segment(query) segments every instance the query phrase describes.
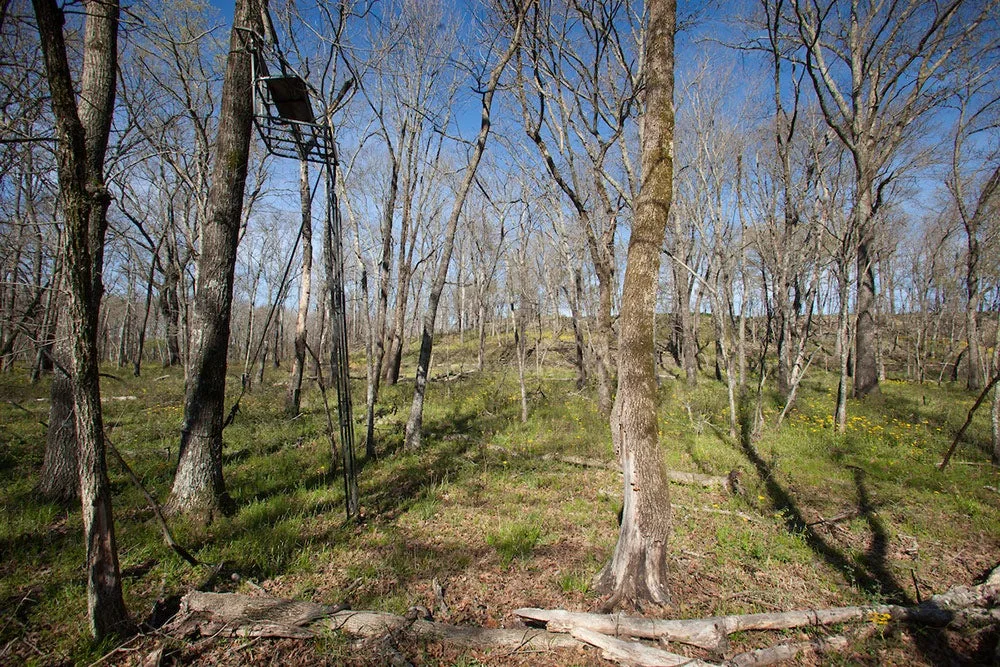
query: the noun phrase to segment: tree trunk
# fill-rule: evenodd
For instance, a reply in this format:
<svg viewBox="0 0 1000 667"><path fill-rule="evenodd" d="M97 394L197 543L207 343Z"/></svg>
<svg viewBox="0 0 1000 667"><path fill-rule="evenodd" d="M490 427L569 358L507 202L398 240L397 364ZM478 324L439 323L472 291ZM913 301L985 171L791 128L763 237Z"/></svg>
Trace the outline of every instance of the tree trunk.
<svg viewBox="0 0 1000 667"><path fill-rule="evenodd" d="M51 372L54 368L52 359L56 338L56 332L59 321L59 308L61 303L62 279L61 259L57 258L46 297L46 307L39 333L38 348L31 375L31 383L37 383L43 372ZM57 247L62 243L58 240Z"/></svg>
<svg viewBox="0 0 1000 667"><path fill-rule="evenodd" d="M222 437L228 345L230 329L234 273L252 126L252 95L251 66L246 29L258 32L261 10L257 0L237 0L221 103L214 171L209 199L210 210L202 231L202 248L198 260L198 284L196 289L191 355L191 376L185 396L185 418L181 433L179 461L172 489L164 510L188 515L208 523L229 504L222 472Z"/></svg>
<svg viewBox="0 0 1000 667"><path fill-rule="evenodd" d="M369 349L368 384L366 400L366 438L365 442L366 456L371 460L376 454L374 436L375 405L380 390L381 370L386 350L386 329L390 278L392 258L392 225L398 191L399 173L398 161L391 145L389 149L391 165L389 192L383 213L381 228L381 237L382 245L379 266L379 288L374 329L368 334L372 344Z"/></svg>
<svg viewBox="0 0 1000 667"><path fill-rule="evenodd" d="M477 365L477 370L481 372L484 370L485 362L486 331L485 312L485 298L482 292L482 288L480 288L478 296L477 324L478 340Z"/></svg>
<svg viewBox="0 0 1000 667"><path fill-rule="evenodd" d="M668 482L658 439L655 364L652 336L660 258L672 197L673 157L673 46L676 7L673 0L650 4L646 46L646 100L642 139L642 177L628 252L620 319L618 391L611 420L612 438L622 464L624 480L624 503L620 536L611 560L598 575L595 582L598 592L610 595L605 606L634 605L667 605L670 600L667 585L667 550L670 527Z"/></svg>
<svg viewBox="0 0 1000 667"><path fill-rule="evenodd" d="M679 344L679 360L684 373L687 386L694 387L697 383L697 341L694 332L693 316L690 305L691 287L692 278L686 267L675 262L672 271L674 277L675 295L675 336ZM675 253L680 252L682 257L686 252L686 244L681 243L679 238L682 234L679 225L679 221L675 221Z"/></svg>
<svg viewBox="0 0 1000 667"><path fill-rule="evenodd" d="M125 367L127 363L130 332L133 315L134 289L134 282L131 268L134 262L134 256L130 251L129 264L129 269L126 271L127 291L123 306L123 312L121 325L119 331L119 335L116 356L116 363L118 367Z"/></svg>
<svg viewBox="0 0 1000 667"><path fill-rule="evenodd" d="M172 244L173 239L168 239L165 243L166 257L163 280L159 296L159 305L164 318L166 330L166 358L164 362L164 367L172 367L180 364L181 359L180 346L180 305L178 295L178 290L180 283L180 277L175 258L175 250Z"/></svg>
<svg viewBox="0 0 1000 667"><path fill-rule="evenodd" d="M515 353L518 370L518 380L520 396L521 416L521 424L528 422L528 403L525 376L525 367L527 355L525 329L526 320L524 310L524 297L521 293L520 302L516 308L514 303L511 304L512 314L514 322ZM519 269L523 272L523 266Z"/></svg>
<svg viewBox="0 0 1000 667"><path fill-rule="evenodd" d="M846 260L838 260L839 284L839 304L837 324L837 341L839 376L835 410L835 431L842 434L846 432L846 408L849 374L849 361L848 357L849 339L848 302L849 294L849 279Z"/></svg>
<svg viewBox="0 0 1000 667"><path fill-rule="evenodd" d="M147 281L145 301L142 321L139 330L137 343L133 365L133 373L134 377L140 377L141 371L141 366L144 349L150 311L152 303L152 296L155 277L156 260L156 249L154 249L150 261L150 268Z"/></svg>
<svg viewBox="0 0 1000 667"><path fill-rule="evenodd" d="M977 317L980 299L978 275L979 242L971 233L968 242L968 252L966 282L967 299L966 314L966 330L969 349L967 387L972 392L981 389L985 380L983 376L983 363L981 349L979 343L979 337Z"/></svg>
<svg viewBox="0 0 1000 667"><path fill-rule="evenodd" d="M994 466L1000 466L1000 385L997 385L994 389L991 417L992 451L992 462ZM999 319L995 330L993 364L992 373L996 374L1000 373L1000 321Z"/></svg>
<svg viewBox="0 0 1000 667"><path fill-rule="evenodd" d="M570 307L575 346L575 354L574 359L576 370L576 384L577 390L581 390L586 386L587 378L585 354L585 345L579 308L582 300L582 281L580 269L574 268L571 271L572 292L566 290Z"/></svg>
<svg viewBox="0 0 1000 667"><path fill-rule="evenodd" d="M41 495L53 501L67 503L79 498L79 479L77 469L77 442L71 377L67 374L71 365L69 330L67 318L62 317L53 354L59 367L53 377L50 389L50 405L44 459L40 474L38 490Z"/></svg>
<svg viewBox="0 0 1000 667"><path fill-rule="evenodd" d="M249 298L247 327L243 353L244 359L243 372L241 376L243 387L248 392L252 390L252 376L253 372L251 354L255 335L256 311L255 303L260 280L263 270L263 258L261 258L252 282ZM266 329L261 335L261 342L262 346L267 333Z"/></svg>
<svg viewBox="0 0 1000 667"><path fill-rule="evenodd" d="M87 603L91 634L98 638L131 632L133 628L123 601L106 463L99 383L97 337L101 298L104 243L110 197L105 186L104 161L111 124L116 85L118 2L89 0L84 7L87 17L84 29L80 108L77 103L63 35L64 16L54 0L33 0L56 123L58 170L65 220L64 258L69 297L69 330L72 347L70 370L78 443L78 469L86 551Z"/></svg>
<svg viewBox="0 0 1000 667"><path fill-rule="evenodd" d="M301 403L301 388L306 358L308 312L310 303L313 250L312 243L312 203L308 162L303 158L300 162L300 186L302 260L299 289L299 294L294 343L294 353L286 397L285 412L290 418L299 414Z"/></svg>
<svg viewBox="0 0 1000 667"><path fill-rule="evenodd" d="M417 225L412 221L414 200L418 178L416 174L416 155L417 129L408 125L409 132L404 134L404 139L400 142L406 166L403 174L401 211L399 236L400 244L397 262L397 285L395 295L396 301L392 320L386 337L389 342L388 354L383 361L382 375L388 385L393 386L398 382L403 346L405 318L413 267L412 263Z"/></svg>
<svg viewBox="0 0 1000 667"><path fill-rule="evenodd" d="M414 385L414 396L409 417L406 424L404 443L405 448L411 450L420 448L424 399L430 367L434 330L438 307L445 284L459 219L466 199L485 149L490 130L490 116L493 98L501 76L519 45L526 7L522 6L518 10L515 29L507 50L493 69L482 93L481 116L481 125L473 153L465 169L462 181L457 191L450 215L446 225L441 257L433 280L423 321L420 350Z"/></svg>
<svg viewBox="0 0 1000 667"><path fill-rule="evenodd" d="M854 367L854 393L857 398L879 393L876 347L877 343L875 313L876 291L872 239L866 238L858 243L857 276L858 285L857 295Z"/></svg>
<svg viewBox="0 0 1000 667"><path fill-rule="evenodd" d="M613 254L611 258L604 257L601 261L595 260L595 267L598 278L598 297L597 324L594 339L594 352L597 374L597 395L599 412L606 417L610 416L612 407L612 383L610 342L612 334L612 294L616 286L614 281ZM613 247L613 237L609 244Z"/></svg>

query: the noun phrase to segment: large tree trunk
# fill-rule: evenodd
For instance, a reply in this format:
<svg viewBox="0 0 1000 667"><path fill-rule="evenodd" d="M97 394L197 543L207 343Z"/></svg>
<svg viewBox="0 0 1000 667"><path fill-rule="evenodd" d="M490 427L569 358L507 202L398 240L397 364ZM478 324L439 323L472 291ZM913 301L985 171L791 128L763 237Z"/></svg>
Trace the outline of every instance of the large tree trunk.
<svg viewBox="0 0 1000 667"><path fill-rule="evenodd" d="M53 353L59 368L53 377L50 389L50 405L44 457L39 480L38 490L41 495L53 501L67 503L79 498L79 478L77 468L77 444L72 382L68 373L71 363L69 328L67 318L63 317L60 322L56 345Z"/></svg>
<svg viewBox="0 0 1000 667"><path fill-rule="evenodd" d="M670 527L668 483L658 437L653 327L660 258L672 197L673 147L673 48L676 6L674 0L650 3L646 51L646 100L642 138L642 178L628 251L620 318L618 391L611 421L612 438L623 467L624 501L620 537L611 560L598 575L595 582L598 592L610 595L605 606L634 605L667 605L670 599L667 587L667 550Z"/></svg>
<svg viewBox="0 0 1000 667"><path fill-rule="evenodd" d="M66 226L64 256L69 298L69 331L72 344L70 369L78 444L78 469L86 551L87 603L91 633L99 639L112 634L130 632L133 628L123 601L106 463L99 383L97 337L101 298L104 243L110 199L105 186L104 163L113 110L116 84L118 8L117 1L86 1L80 104L78 108L63 35L64 15L54 0L33 0L50 89L53 114L56 121L58 173Z"/></svg>
<svg viewBox="0 0 1000 667"><path fill-rule="evenodd" d="M235 264L248 162L252 119L251 57L248 49L249 39L246 29L259 32L261 8L257 0L237 0L223 89L208 218L203 226L201 253L198 258L198 284L196 288L191 351L191 375L185 396L185 418L181 433L179 461L170 496L165 507L169 512L186 514L208 523L229 504L222 469L222 439L227 361Z"/></svg>
<svg viewBox="0 0 1000 667"><path fill-rule="evenodd" d="M285 413L292 418L299 414L301 402L301 387L305 364L308 331L307 324L311 293L311 282L313 253L312 238L312 202L308 162L303 158L300 162L300 187L302 258L302 265L300 277L298 309L297 313L294 343L294 353L286 397Z"/></svg>

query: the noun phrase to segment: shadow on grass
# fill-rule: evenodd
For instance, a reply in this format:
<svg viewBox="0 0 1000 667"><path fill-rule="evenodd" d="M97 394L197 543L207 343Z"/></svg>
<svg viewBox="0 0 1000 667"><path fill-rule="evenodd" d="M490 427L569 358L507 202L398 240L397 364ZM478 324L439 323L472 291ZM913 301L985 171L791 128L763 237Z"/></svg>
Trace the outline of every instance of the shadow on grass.
<svg viewBox="0 0 1000 667"><path fill-rule="evenodd" d="M927 426L940 432L949 444L967 416L969 408L976 395L959 389L948 388L948 398L969 400L970 403L957 406L950 419L948 414L897 392L882 392L880 396L874 397L880 409L890 418L905 422L917 424L926 420ZM988 427L984 429L974 421L963 435L960 446L971 447L987 458L992 457L992 435ZM989 406L987 400L976 413L986 415L987 424L989 419ZM943 445L941 451L936 453L939 457L943 456L947 445Z"/></svg>
<svg viewBox="0 0 1000 667"><path fill-rule="evenodd" d="M868 548L860 564L855 562L820 535L805 519L792 494L775 479L773 466L762 458L755 448L749 436L749 422L745 420L740 442L743 452L753 465L774 505L782 514L787 529L791 532L801 534L812 551L839 572L850 583L857 586L874 598L910 607L916 603L902 587L888 567L889 532L873 505L863 470L856 466L846 465L851 469L856 490L858 516L865 520L871 535ZM942 628L914 627L911 633L916 649L932 664L976 664L970 658L955 651Z"/></svg>
<svg viewBox="0 0 1000 667"><path fill-rule="evenodd" d="M382 518L390 521L409 510L415 502L419 500L426 490L432 488L447 479L453 481L459 478L463 469L469 461L463 456L473 444L474 437L441 437L442 433L437 427L424 430L424 447L418 452L397 451L393 461L386 462L392 467L388 476L373 493L367 494L364 501ZM474 420L473 415L467 415L457 423L459 433Z"/></svg>
<svg viewBox="0 0 1000 667"><path fill-rule="evenodd" d="M856 469L855 483L858 489L858 514L864 516L872 530L873 538L864 567L855 563L840 550L823 538L806 520L791 493L776 480L772 464L764 460L754 446L750 434L749 420L744 419L742 424L740 443L743 453L754 467L773 504L783 517L787 529L793 533L801 534L812 551L839 572L849 583L857 585L867 594L877 598L887 598L895 602L906 604L912 602L886 567L886 549L888 537L883 524L877 519L871 506L868 492L864 484L860 469Z"/></svg>

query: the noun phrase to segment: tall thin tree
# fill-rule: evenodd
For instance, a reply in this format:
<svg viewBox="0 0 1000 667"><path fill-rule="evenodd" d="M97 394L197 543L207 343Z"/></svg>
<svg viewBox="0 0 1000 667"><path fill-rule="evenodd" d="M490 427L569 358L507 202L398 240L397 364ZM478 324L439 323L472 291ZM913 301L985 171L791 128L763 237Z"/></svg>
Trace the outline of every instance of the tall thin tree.
<svg viewBox="0 0 1000 667"><path fill-rule="evenodd" d="M514 4L513 16L509 17L513 30L506 50L491 70L482 88L480 129L475 141L472 154L466 166L446 224L440 259L435 270L427 305L422 321L421 342L415 378L415 389L409 417L405 428L404 445L407 449L420 448L424 400L429 371L435 325L439 303L444 290L459 219L487 144L491 126L491 115L493 99L503 73L519 45L527 7L531 4L531 0L523 0Z"/></svg>
<svg viewBox="0 0 1000 667"><path fill-rule="evenodd" d="M260 0L237 0L224 81L207 218L203 227L192 329L191 372L186 392L178 465L166 509L171 512L188 514L207 523L229 503L222 472L222 440L227 362L236 256L242 217L252 123L251 33L262 34L262 5Z"/></svg>
<svg viewBox="0 0 1000 667"><path fill-rule="evenodd" d="M624 605L666 605L670 600L667 585L667 549L671 522L668 487L663 454L658 442L656 383L653 330L660 257L673 196L674 70L674 37L676 22L675 0L653 0L648 7L648 31L645 44L645 111L642 118L641 181L628 249L620 317L618 390L611 416L612 439L624 472L624 503L620 535L612 559L600 572L595 581L598 592L609 594L605 607Z"/></svg>
<svg viewBox="0 0 1000 667"><path fill-rule="evenodd" d="M59 180L65 219L64 263L69 294L69 331L72 342L70 372L78 446L78 467L86 549L87 603L90 630L97 639L111 634L129 632L133 627L123 600L109 484L106 466L98 368L98 319L103 291L102 273L107 214L110 199L105 183L104 163L114 109L117 65L118 2L114 0L87 0L80 95L76 96L63 33L65 16L54 0L33 0L42 46L56 128Z"/></svg>

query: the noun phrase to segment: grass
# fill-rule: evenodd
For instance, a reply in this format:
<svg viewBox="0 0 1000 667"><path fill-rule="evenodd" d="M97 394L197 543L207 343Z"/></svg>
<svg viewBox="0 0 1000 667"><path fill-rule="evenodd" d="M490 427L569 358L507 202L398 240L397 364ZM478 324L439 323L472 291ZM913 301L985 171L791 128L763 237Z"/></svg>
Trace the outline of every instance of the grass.
<svg viewBox="0 0 1000 667"><path fill-rule="evenodd" d="M541 529L538 516L529 516L526 521L504 521L499 524L496 530L486 534L486 543L497 551L500 557L501 566L505 567L509 566L513 560L529 558L541 539Z"/></svg>
<svg viewBox="0 0 1000 667"><path fill-rule="evenodd" d="M359 462L363 522L345 525L340 472L332 462L319 393L313 386L304 392L303 415L292 421L281 415L285 371L269 369L264 382L245 398L235 422L225 433L225 479L237 511L206 527L180 520L170 522L176 537L202 561L221 562L240 576L216 584L218 590L254 591L258 585L271 594L403 613L414 604L437 609L433 581L443 586L449 611L437 618L453 623L494 626L510 622L509 610L523 605L591 609L598 602L590 583L614 549L621 492L618 473L543 459L549 453L612 461L608 422L597 413L593 388L576 392L571 369L551 350L540 376L529 373L530 417L521 424L516 373L502 363L475 374L475 343L446 338L432 374L451 372L451 379L429 384L425 416L425 447L417 454L400 449L411 392L407 382L383 389L376 426L380 457ZM989 421L985 410L977 416L952 465L942 473L935 467L975 397L957 387L887 382L880 398L849 402L847 433L835 434L830 418L835 377L813 368L785 425L772 427L780 407L771 395L765 404L769 425L760 441L742 445L727 438L725 388L704 376L694 390L667 379L661 386L659 422L666 464L671 469L717 475L742 470L743 492L736 496L694 487L672 486L671 584L679 617L915 599L914 579L922 596L978 580L1000 553L1000 497L984 487L998 487L998 472L988 464ZM0 585L0 662L92 662L108 650L87 639L79 509L40 502L33 492L41 462L48 403L46 382L31 386L23 368L0 376ZM183 378L179 371L148 368L141 380L110 367L102 385L109 436L157 498L169 493L182 414ZM186 565L164 545L144 499L110 462L117 531L127 606L142 621L158 598L199 586L208 573ZM949 657L939 649L901 641L888 632L863 647L900 663L933 664ZM409 648L426 664L484 661L481 654L453 654L419 643ZM351 652L345 640L332 634L312 646L313 655L335 664ZM363 386L355 384L356 432L362 433ZM505 349L490 342L489 361L503 360Z"/></svg>

